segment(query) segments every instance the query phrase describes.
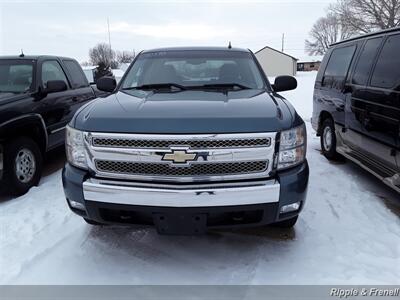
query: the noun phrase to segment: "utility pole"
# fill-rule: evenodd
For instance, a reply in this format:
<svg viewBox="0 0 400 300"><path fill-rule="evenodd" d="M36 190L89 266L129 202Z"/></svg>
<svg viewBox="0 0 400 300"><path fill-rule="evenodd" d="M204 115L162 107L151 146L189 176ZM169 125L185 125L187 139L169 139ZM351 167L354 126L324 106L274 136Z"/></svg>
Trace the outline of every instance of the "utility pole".
<svg viewBox="0 0 400 300"><path fill-rule="evenodd" d="M280 51L284 52L285 40L285 33L283 33L282 36L282 50Z"/></svg>
<svg viewBox="0 0 400 300"><path fill-rule="evenodd" d="M108 33L108 37L110 52L111 50L111 42L110 33L110 29L109 18L107 18Z"/></svg>

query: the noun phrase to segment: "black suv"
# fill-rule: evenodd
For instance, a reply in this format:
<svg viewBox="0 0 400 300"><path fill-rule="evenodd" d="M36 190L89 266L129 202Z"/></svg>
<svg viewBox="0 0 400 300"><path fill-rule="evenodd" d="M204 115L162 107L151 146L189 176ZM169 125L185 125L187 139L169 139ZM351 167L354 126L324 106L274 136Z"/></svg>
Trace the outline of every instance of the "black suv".
<svg viewBox="0 0 400 300"><path fill-rule="evenodd" d="M321 146L323 154L329 159L335 159L339 154L355 162L376 176L396 191L400 191L400 46L400 29L396 28L347 40L331 46L324 59L316 79L314 97L314 108L312 121L313 127L321 138Z"/></svg>
<svg viewBox="0 0 400 300"><path fill-rule="evenodd" d="M80 66L74 59L62 57L46 56L22 56L0 57L0 190L10 192L17 195L25 193L31 187L39 182L43 157L47 151L64 144L65 126L70 121L77 110L85 103L95 98L96 94L89 84Z"/></svg>

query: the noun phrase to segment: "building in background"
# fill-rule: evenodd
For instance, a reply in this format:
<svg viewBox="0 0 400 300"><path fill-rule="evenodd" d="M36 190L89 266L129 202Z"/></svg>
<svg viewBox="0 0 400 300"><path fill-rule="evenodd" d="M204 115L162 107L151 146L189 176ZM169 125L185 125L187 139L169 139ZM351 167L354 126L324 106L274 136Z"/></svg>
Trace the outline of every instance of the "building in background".
<svg viewBox="0 0 400 300"><path fill-rule="evenodd" d="M267 46L260 50L255 53L255 55L267 76L274 77L282 75L286 75L295 76L297 71L297 58L296 58L285 53L277 50Z"/></svg>
<svg viewBox="0 0 400 300"><path fill-rule="evenodd" d="M297 63L297 71L318 71L321 64L321 61L302 61Z"/></svg>

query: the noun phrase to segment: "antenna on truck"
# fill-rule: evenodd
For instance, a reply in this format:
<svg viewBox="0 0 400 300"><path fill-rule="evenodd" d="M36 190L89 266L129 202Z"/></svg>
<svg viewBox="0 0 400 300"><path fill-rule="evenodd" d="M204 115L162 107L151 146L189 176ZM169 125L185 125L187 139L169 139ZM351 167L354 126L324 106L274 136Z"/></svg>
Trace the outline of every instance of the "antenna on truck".
<svg viewBox="0 0 400 300"><path fill-rule="evenodd" d="M23 52L23 49L21 49L21 55L20 53L19 57L24 57L25 56Z"/></svg>
<svg viewBox="0 0 400 300"><path fill-rule="evenodd" d="M228 49L232 49L231 41L229 41Z"/></svg>

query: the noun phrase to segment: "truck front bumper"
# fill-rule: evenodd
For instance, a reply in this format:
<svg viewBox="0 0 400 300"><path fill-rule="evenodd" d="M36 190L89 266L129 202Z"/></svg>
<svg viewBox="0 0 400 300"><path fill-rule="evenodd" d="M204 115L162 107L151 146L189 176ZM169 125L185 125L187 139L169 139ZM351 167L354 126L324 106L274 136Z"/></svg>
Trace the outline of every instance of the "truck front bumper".
<svg viewBox="0 0 400 300"><path fill-rule="evenodd" d="M245 227L252 227L265 225L294 217L299 214L304 205L307 191L309 171L307 161L303 164L287 171L279 172L274 179L223 183L201 184L165 184L108 180L90 177L88 173L67 164L63 171L63 185L68 204L73 211L83 217L101 223L112 224L155 225L159 233L184 234L204 233L208 228ZM292 204L298 204L298 209L283 213L282 208Z"/></svg>

